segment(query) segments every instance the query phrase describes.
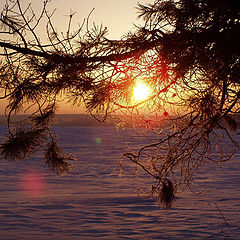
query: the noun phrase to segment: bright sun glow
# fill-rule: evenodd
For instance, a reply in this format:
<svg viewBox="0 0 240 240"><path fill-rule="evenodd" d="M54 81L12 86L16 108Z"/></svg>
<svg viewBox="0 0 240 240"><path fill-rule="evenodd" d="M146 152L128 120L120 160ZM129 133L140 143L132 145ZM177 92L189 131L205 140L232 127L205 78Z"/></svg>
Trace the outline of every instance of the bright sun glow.
<svg viewBox="0 0 240 240"><path fill-rule="evenodd" d="M134 101L138 102L146 100L150 95L151 93L150 87L144 83L145 82L138 80L140 81L137 81L133 90L133 97Z"/></svg>

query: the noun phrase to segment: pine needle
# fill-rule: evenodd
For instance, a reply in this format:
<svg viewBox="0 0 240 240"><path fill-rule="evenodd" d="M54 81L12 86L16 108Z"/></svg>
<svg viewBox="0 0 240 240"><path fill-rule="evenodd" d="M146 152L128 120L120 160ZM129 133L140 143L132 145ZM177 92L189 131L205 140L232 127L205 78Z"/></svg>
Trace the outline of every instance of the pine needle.
<svg viewBox="0 0 240 240"><path fill-rule="evenodd" d="M163 205L168 209L170 209L172 206L173 202L175 199L174 189L173 185L171 181L167 179L165 179L165 180L162 184L162 186L159 195L158 201L158 205Z"/></svg>
<svg viewBox="0 0 240 240"><path fill-rule="evenodd" d="M22 129L18 128L15 133L11 134L13 135L8 136L4 143L0 146L0 151L1 155L3 155L5 159L8 159L12 161L25 159L32 153L36 151L40 147L45 134L45 129Z"/></svg>
<svg viewBox="0 0 240 240"><path fill-rule="evenodd" d="M65 154L63 154L62 150L59 146L56 141L53 141L49 143L46 149L44 157L45 157L45 163L52 172L58 175L62 175L66 173L69 173L73 166L72 164L68 163L68 161L75 161L76 159L73 155Z"/></svg>

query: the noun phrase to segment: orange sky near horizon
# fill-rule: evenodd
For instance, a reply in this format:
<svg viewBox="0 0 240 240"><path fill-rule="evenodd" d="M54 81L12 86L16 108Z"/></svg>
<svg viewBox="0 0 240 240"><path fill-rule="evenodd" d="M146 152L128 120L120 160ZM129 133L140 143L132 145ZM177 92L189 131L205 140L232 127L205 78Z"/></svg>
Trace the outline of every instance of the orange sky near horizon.
<svg viewBox="0 0 240 240"><path fill-rule="evenodd" d="M137 11L136 7L138 2L143 3L152 2L145 0L77 0L51 0L48 5L49 12L56 9L55 13L52 19L57 31L61 32L66 32L68 25L69 14L75 12L76 12L73 19L72 30L75 30L78 26L78 24L82 24L83 20L87 18L92 9L95 8L91 15L90 20L90 24L96 23L96 25L102 24L108 28L108 37L111 39L119 39L125 34L129 31L134 29L134 24L140 24L141 22L137 17ZM77 113L83 113L85 112L83 107L72 107L70 104L62 103L58 105L60 106L57 113ZM20 0L23 6L27 6L28 3L31 3L33 9L37 14L41 11L43 4L43 0ZM4 107L8 104L2 101L1 104L0 113L3 114L4 112ZM38 33L42 34L45 30L45 26L43 23L41 26L42 29L38 29ZM0 1L0 9L3 9L5 1Z"/></svg>

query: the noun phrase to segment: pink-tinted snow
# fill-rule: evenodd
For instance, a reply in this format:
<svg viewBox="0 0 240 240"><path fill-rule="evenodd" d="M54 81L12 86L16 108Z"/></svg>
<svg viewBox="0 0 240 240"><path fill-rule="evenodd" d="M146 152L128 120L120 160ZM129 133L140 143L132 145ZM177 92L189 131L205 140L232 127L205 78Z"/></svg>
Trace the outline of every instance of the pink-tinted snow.
<svg viewBox="0 0 240 240"><path fill-rule="evenodd" d="M55 132L59 133L59 139L66 152L72 152L78 157L79 161L75 163L75 169L68 175L62 177L53 175L43 166L40 153L36 155L27 161L17 162L0 161L0 239L6 240L29 239L63 239L84 239L170 239L240 239L240 169L239 152L231 161L224 163L220 169L215 166L204 168L196 175L194 189L202 191L203 195L196 195L189 191L179 194L172 210L159 209L153 199L139 198L136 193L136 189L142 186L151 186L150 177L135 172L135 168L129 163L125 162L123 175L119 178L119 161L121 154L126 148L126 144L132 147L136 144L142 144L145 140L129 130L117 131L113 128L103 127L56 127ZM3 138L4 128L0 131Z"/></svg>

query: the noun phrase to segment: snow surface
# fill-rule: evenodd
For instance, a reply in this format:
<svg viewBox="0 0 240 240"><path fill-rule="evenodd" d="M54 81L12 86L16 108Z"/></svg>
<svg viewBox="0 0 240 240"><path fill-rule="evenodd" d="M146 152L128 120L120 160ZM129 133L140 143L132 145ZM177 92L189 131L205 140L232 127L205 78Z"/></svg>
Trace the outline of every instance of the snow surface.
<svg viewBox="0 0 240 240"><path fill-rule="evenodd" d="M127 145L132 147L136 144L142 144L145 140L131 131L118 131L114 128L104 127L56 127L55 131L59 136L59 140L65 151L75 153L79 160L70 175L62 176L56 176L50 173L43 164L39 153L27 161L9 162L2 160L0 164L0 239L10 239L14 240L21 239L84 239L172 239L240 239L240 171L239 152L231 161L224 163L220 169L213 165L204 169L196 176L194 188L205 193L201 195L196 195L189 191L180 194L172 210L159 209L153 199L139 198L136 193L136 189L141 186L150 186L151 179L135 172L135 168L125 160L123 176L119 178L119 160L123 151L127 149ZM1 128L1 139L5 129Z"/></svg>

